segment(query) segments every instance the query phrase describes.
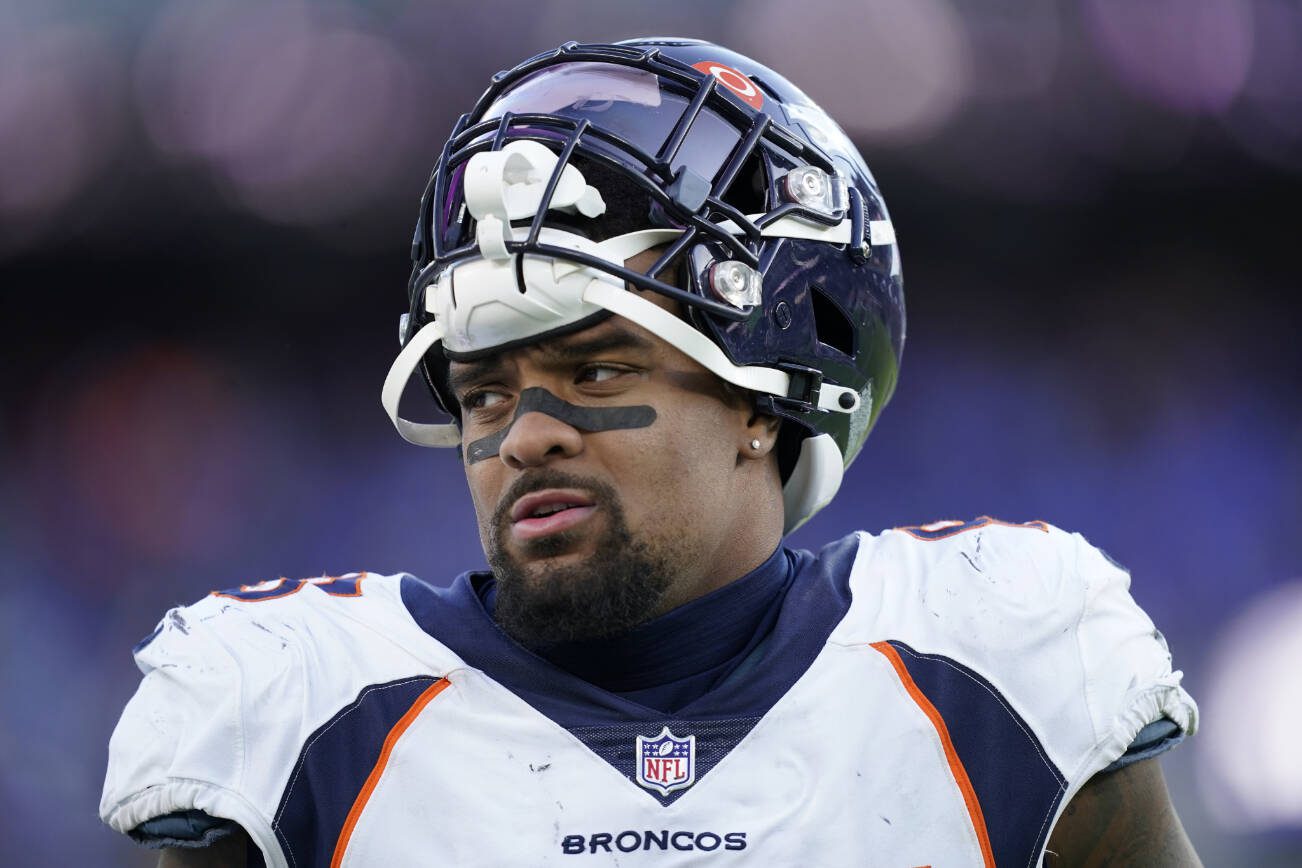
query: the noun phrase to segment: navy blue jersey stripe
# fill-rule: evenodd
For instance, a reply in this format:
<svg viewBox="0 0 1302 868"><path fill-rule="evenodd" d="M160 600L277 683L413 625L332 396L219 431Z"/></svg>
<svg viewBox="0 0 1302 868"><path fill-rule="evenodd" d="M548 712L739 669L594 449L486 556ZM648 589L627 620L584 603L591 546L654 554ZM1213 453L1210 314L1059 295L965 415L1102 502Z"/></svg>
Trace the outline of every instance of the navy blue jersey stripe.
<svg viewBox="0 0 1302 868"><path fill-rule="evenodd" d="M329 865L337 840L355 800L380 757L385 738L426 689L441 679L433 676L418 676L365 687L354 701L317 729L305 744L291 774L272 825L291 868Z"/></svg>
<svg viewBox="0 0 1302 868"><path fill-rule="evenodd" d="M900 641L890 641L916 685L944 719L950 738L981 805L995 862L999 866L1033 865L1048 836L1052 819L1066 790L1066 781L1028 725L983 676L948 657L919 653Z"/></svg>

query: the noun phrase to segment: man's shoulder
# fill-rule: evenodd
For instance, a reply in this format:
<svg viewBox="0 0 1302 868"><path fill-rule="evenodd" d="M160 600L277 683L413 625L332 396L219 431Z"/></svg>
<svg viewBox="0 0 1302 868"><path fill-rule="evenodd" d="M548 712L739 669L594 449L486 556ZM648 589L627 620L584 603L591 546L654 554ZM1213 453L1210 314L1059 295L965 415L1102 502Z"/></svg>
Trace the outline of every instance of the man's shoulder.
<svg viewBox="0 0 1302 868"><path fill-rule="evenodd" d="M337 630L365 636L387 621L401 620L400 587L404 575L390 576L363 572L298 579L279 578L213 591L193 603L169 609L151 634L132 649L142 670L149 672L149 662L159 649L207 651L257 659L269 648L293 652L330 641Z"/></svg>
<svg viewBox="0 0 1302 868"><path fill-rule="evenodd" d="M969 520L946 520L917 525L895 527L879 532L857 531L827 544L815 554L802 553L808 564L828 579L835 590L856 600L842 633L853 623L863 624L866 618L897 628L911 621L911 615L928 614L931 627L956 628L959 623L981 615L984 629L1012 628L1012 621L1028 618L1070 620L1078 614L1095 584L1120 581L1127 588L1130 576L1080 536L1040 520L1017 522L982 516Z"/></svg>
<svg viewBox="0 0 1302 868"><path fill-rule="evenodd" d="M969 521L943 521L861 535L860 552L848 580L854 604L831 638L834 645L890 648L915 679L932 679L943 696L956 697L973 684L1000 700L991 707L993 715L1008 712L1035 734L1063 773L1093 773L1121 755L1142 727L1165 716L1187 732L1196 726L1196 708L1179 686L1180 674L1172 671L1170 653L1151 619L1130 598L1130 575L1078 533L1069 533L1043 521L1011 522L985 516Z"/></svg>
<svg viewBox="0 0 1302 868"><path fill-rule="evenodd" d="M415 667L430 671L455 669L461 661L418 624L407 605L411 595L418 594L425 605L436 605L448 590L434 589L407 574L386 575L363 572L298 579L281 578L215 591L189 605L169 609L153 632L132 649L137 666L145 676L168 669L166 681L180 684L215 677L239 683L246 693L313 691L312 683L330 681L330 694L385 680L392 672L404 673Z"/></svg>
<svg viewBox="0 0 1302 868"><path fill-rule="evenodd" d="M1128 585L1128 577L1105 560L1106 574L1082 567L1082 549L1097 552L1081 538L1042 521L1011 522L984 516L968 521L949 520L891 529L875 535L862 534L858 556L847 580L853 601L847 616L831 637L836 645L898 644L899 648L940 657L1004 687L1007 694L1045 696L1070 673L1080 672L1078 643L1101 630L1097 621L1086 616L1091 599L1103 585Z"/></svg>
<svg viewBox="0 0 1302 868"><path fill-rule="evenodd" d="M463 665L457 656L422 629L407 610L403 588L428 588L407 575L351 574L303 579L276 579L213 592L193 604L169 609L157 628L133 650L143 678L114 731L101 809L104 820L126 833L148 820L181 811L195 810L235 820L247 829L261 828L279 798L289 771L315 735L341 716L368 718L438 681ZM243 813L246 801L257 807L253 814Z"/></svg>
<svg viewBox="0 0 1302 868"><path fill-rule="evenodd" d="M920 525L900 526L875 534L861 534L863 549L879 575L888 575L894 585L944 587L950 595L1012 598L1022 607L1037 605L1059 608L1071 602L1082 603L1092 584L1104 578L1110 581L1122 576L1128 585L1128 575L1078 533L1071 533L1042 520L1018 522L983 516L968 520L943 520ZM1094 568L1096 560L1106 565L1110 574L1102 578Z"/></svg>

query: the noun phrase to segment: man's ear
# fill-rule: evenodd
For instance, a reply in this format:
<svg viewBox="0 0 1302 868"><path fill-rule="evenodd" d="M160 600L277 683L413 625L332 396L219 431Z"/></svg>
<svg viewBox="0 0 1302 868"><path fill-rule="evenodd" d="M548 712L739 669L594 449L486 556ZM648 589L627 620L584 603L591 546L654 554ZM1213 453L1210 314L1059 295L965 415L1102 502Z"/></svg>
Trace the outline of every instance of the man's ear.
<svg viewBox="0 0 1302 868"><path fill-rule="evenodd" d="M741 441L738 445L740 454L752 458L759 458L769 455L775 449L782 420L777 417L752 411L741 433Z"/></svg>

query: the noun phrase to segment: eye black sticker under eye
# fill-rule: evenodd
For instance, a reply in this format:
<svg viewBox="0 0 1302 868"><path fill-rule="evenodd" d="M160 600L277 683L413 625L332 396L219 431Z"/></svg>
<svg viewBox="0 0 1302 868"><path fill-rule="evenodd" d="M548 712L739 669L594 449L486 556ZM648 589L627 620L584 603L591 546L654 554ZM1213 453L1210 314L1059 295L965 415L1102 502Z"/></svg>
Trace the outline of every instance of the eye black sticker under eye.
<svg viewBox="0 0 1302 868"><path fill-rule="evenodd" d="M522 391L512 421L499 431L470 443L466 450L466 463L474 463L498 455L502 443L508 435L516 420L528 412L541 412L584 432L598 432L612 430L648 427L658 418L655 410L648 405L613 407L582 407L566 402L542 387L532 387Z"/></svg>

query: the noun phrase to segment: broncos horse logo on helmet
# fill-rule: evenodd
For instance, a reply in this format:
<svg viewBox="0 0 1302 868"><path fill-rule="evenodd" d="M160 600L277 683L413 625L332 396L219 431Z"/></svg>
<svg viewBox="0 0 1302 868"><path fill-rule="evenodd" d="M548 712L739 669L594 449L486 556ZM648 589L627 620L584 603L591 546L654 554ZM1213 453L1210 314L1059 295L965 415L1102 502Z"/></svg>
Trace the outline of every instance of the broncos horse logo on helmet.
<svg viewBox="0 0 1302 868"><path fill-rule="evenodd" d="M895 385L906 331L901 269L892 224L868 166L837 124L795 86L768 68L728 49L695 39L645 38L613 44L568 44L498 74L473 109L459 119L423 194L413 245L410 308L401 325L402 350L386 378L382 402L404 438L426 446L459 445L458 406L445 387L448 360L468 360L584 328L614 313L636 322L728 382L752 392L757 410L784 419L778 448L788 532L830 501ZM418 367L452 424L414 423L398 416L403 387ZM681 304L683 319L626 289L626 284L666 295ZM645 274L626 268L627 259L656 247L664 251Z"/></svg>

